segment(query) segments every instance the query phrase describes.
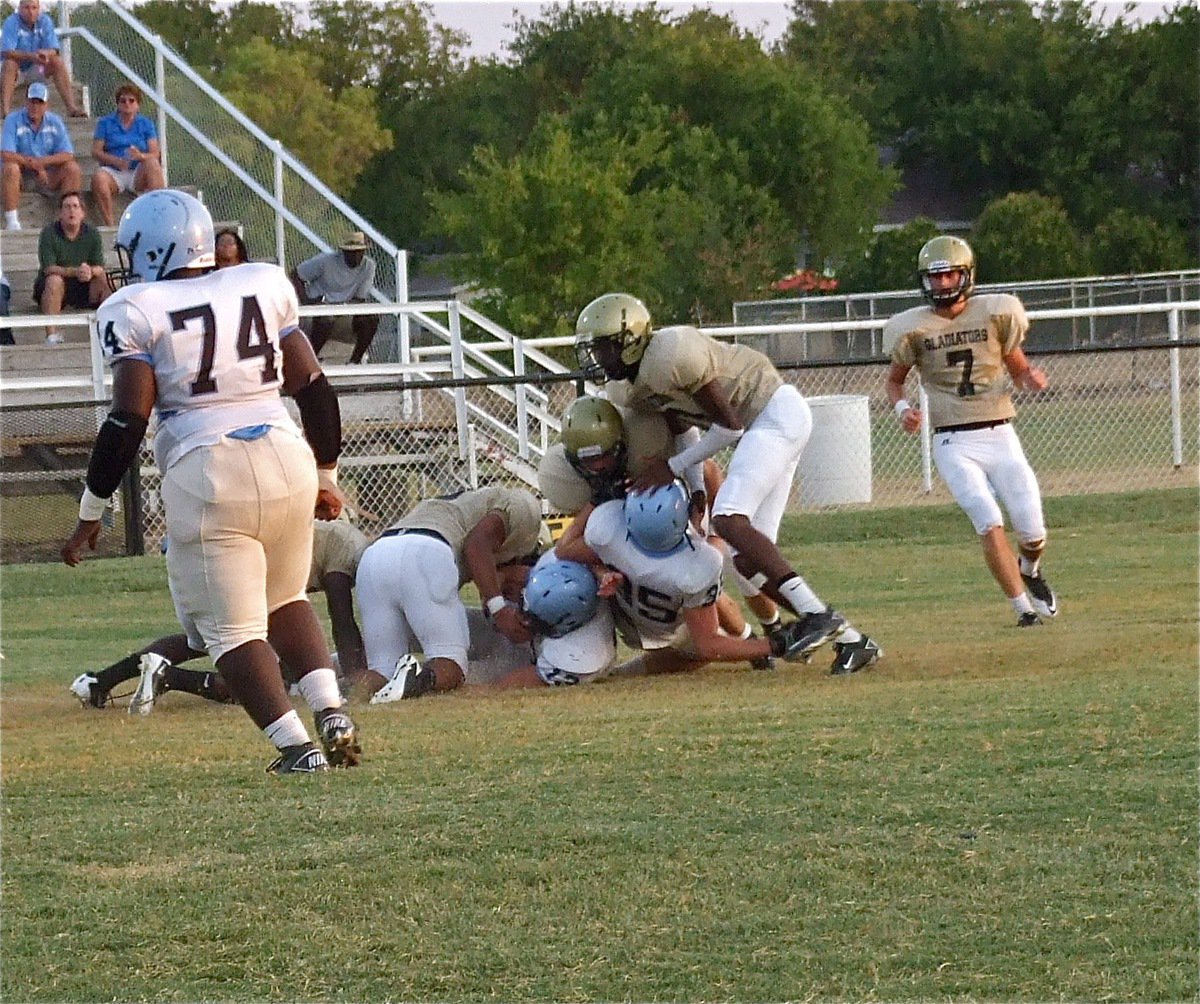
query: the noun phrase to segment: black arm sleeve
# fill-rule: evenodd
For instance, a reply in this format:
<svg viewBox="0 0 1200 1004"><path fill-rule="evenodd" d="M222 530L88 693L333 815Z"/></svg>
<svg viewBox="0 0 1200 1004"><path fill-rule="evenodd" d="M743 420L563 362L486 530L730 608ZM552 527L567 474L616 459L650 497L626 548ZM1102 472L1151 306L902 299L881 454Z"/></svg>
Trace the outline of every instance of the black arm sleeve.
<svg viewBox="0 0 1200 1004"><path fill-rule="evenodd" d="M147 418L125 411L114 411L109 414L99 430L90 458L86 476L87 487L97 497L106 499L112 496L126 471L135 459L148 424Z"/></svg>
<svg viewBox="0 0 1200 1004"><path fill-rule="evenodd" d="M295 393L294 398L300 412L305 436L312 448L318 464L331 464L338 459L342 449L340 411L337 395L324 374L320 374L317 378Z"/></svg>

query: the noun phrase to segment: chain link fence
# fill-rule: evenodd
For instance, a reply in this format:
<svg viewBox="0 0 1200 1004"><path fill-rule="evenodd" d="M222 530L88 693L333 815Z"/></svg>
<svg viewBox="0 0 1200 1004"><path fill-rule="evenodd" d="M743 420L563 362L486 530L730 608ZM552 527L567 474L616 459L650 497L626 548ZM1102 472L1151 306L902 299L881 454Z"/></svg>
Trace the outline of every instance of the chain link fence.
<svg viewBox="0 0 1200 1004"><path fill-rule="evenodd" d="M1181 348L1087 349L1036 354L1051 383L1041 395L1017 394L1019 434L1046 497L1196 486L1200 448L1200 349L1191 341ZM367 532L382 528L423 498L490 482L528 486L543 448L538 436L531 437L529 458L515 455L510 438L484 423L471 424L461 438L456 419L456 381L409 382L341 387L345 440L341 480ZM878 361L782 367L783 375L813 401L817 422L793 492L793 511L848 507L886 508L951 502L936 473L930 478L921 439L903 434L882 389L888 364ZM53 560L75 521L92 439L108 408L94 404L0 406L0 557L4 562ZM100 540L102 554L140 553L161 547L165 536L159 474L146 447ZM559 415L577 391L570 378L543 376L547 414ZM468 406L484 401L500 424L517 422L515 403L510 414L496 412L495 388L474 382L465 388ZM1181 393L1171 392L1176 372Z"/></svg>

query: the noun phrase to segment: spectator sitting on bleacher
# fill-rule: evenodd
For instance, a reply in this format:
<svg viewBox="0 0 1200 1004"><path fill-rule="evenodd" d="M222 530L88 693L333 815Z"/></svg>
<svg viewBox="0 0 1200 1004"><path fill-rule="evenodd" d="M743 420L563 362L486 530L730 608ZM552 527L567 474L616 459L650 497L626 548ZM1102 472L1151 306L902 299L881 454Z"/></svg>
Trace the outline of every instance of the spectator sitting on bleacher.
<svg viewBox="0 0 1200 1004"><path fill-rule="evenodd" d="M14 91L18 82L26 83L43 82L46 77L53 79L70 117L86 117L86 113L76 105L67 66L58 53L60 47L54 23L48 14L40 13L40 0L20 0L17 10L5 19L0 29L0 59L4 60L0 74L0 115L7 116L10 112Z"/></svg>
<svg viewBox="0 0 1200 1004"><path fill-rule="evenodd" d="M226 228L217 233L215 240L215 254L216 266L219 269L249 262L247 247L241 236L233 228Z"/></svg>
<svg viewBox="0 0 1200 1004"><path fill-rule="evenodd" d="M45 84L38 82L29 86L24 107L13 112L4 118L0 139L0 159L2 163L2 195L4 214L4 230L20 230L18 210L22 181L27 176L43 193L77 191L81 188L81 170L74 156L73 146L65 124L59 116L47 110L48 91Z"/></svg>
<svg viewBox="0 0 1200 1004"><path fill-rule="evenodd" d="M340 252L322 253L300 263L291 273L301 304L339 304L369 301L376 268L375 262L365 254L367 247L365 234L356 231L347 235L339 244ZM378 315L358 315L351 318L354 346L349 363L361 362L375 335L378 324ZM325 343L334 333L336 317L313 317L310 339L315 353L319 354Z"/></svg>
<svg viewBox="0 0 1200 1004"><path fill-rule="evenodd" d="M156 128L152 120L140 113L141 90L129 82L120 85L115 92L116 111L99 119L94 130L92 154L99 165L92 176L91 189L105 226L114 226L113 198L122 192L140 193L165 187Z"/></svg>
<svg viewBox="0 0 1200 1004"><path fill-rule="evenodd" d="M98 306L113 291L104 267L104 254L99 232L85 222L85 211L80 193L72 191L61 196L58 220L42 229L39 240L39 273L34 285L34 297L44 314L60 314L65 306L87 310ZM54 327L47 327L47 344L60 344L64 339Z"/></svg>

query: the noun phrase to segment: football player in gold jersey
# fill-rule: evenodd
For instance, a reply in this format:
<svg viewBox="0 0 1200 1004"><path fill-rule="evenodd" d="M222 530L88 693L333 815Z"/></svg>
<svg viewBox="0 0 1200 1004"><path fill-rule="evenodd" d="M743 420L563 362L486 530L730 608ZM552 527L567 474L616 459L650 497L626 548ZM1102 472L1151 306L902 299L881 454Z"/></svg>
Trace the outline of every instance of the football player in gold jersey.
<svg viewBox="0 0 1200 1004"><path fill-rule="evenodd" d="M1039 485L1011 423L1016 413L1005 374L1018 389L1039 392L1047 385L1044 371L1030 365L1022 347L1030 323L1020 300L1009 294L974 295L975 257L968 243L958 237L942 235L927 242L917 256L921 290L930 305L911 308L890 319L884 327L883 344L892 347L886 390L905 431L914 434L921 426L922 414L905 399L904 384L911 369L917 369L928 398L929 420L934 430L932 455L938 471L979 534L988 567L1018 616L1018 627L1032 627L1057 614L1057 599L1039 568L1047 539ZM1010 517L1017 537L1019 560L1006 539L1000 502Z"/></svg>
<svg viewBox="0 0 1200 1004"><path fill-rule="evenodd" d="M702 462L727 447L734 448L725 480L712 503L712 527L734 550L739 572L802 620L809 636L806 652L836 638L833 673L850 673L866 667L881 657L881 648L826 605L782 555L775 542L796 469L812 429L811 410L798 389L784 382L766 355L744 346L722 343L687 325L653 330L649 311L639 299L624 293L608 293L588 303L577 319L575 344L581 365L596 378L614 381L608 396L635 411L663 414L675 438L675 454L652 462L634 480L631 491L642 492L682 477L694 492Z"/></svg>
<svg viewBox="0 0 1200 1004"><path fill-rule="evenodd" d="M586 395L574 399L562 417L562 442L549 447L538 469L538 488L553 510L573 517L585 507L625 497L630 477L636 477L652 459L665 459L673 453L673 437L663 416L621 409L602 397ZM782 628L776 603L736 572L728 548L712 539L725 558L725 575L733 579L767 634ZM751 631L735 599L722 591L717 601L721 630L736 637L750 638ZM703 466L703 490L691 500L699 517L697 529L706 524L708 500L714 498L724 477L716 463L708 459ZM759 668L771 666L771 659L765 659Z"/></svg>

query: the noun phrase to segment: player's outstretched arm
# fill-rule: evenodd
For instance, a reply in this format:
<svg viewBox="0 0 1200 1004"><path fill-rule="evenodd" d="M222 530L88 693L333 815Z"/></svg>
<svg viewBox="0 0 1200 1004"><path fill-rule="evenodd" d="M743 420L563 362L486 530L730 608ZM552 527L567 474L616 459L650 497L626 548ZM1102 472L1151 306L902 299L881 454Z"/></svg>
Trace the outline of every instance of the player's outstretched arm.
<svg viewBox="0 0 1200 1004"><path fill-rule="evenodd" d="M113 405L94 442L89 462L77 526L59 552L63 560L70 567L78 566L84 555L84 548L95 550L101 526L100 521L111 497L129 467L136 457L156 398L156 386L153 368L141 359L123 359L114 364Z"/></svg>

